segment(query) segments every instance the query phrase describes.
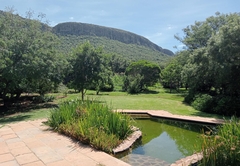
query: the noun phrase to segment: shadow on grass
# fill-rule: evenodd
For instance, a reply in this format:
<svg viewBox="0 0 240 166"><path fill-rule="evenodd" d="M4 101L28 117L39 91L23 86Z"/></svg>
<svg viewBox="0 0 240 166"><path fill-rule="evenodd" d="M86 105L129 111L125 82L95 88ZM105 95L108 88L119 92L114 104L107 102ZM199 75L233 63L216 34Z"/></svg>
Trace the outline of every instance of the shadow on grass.
<svg viewBox="0 0 240 166"><path fill-rule="evenodd" d="M0 124L3 125L9 123L23 121L30 118L32 116L30 115L23 115L19 114L21 115L9 116L0 118Z"/></svg>
<svg viewBox="0 0 240 166"><path fill-rule="evenodd" d="M14 105L10 107L8 107L0 106L0 118L5 118L7 116L13 115L17 113L23 113L30 112L34 110L43 109L55 108L58 107L57 104L53 103L38 103L40 104L34 103L29 103L27 104Z"/></svg>
<svg viewBox="0 0 240 166"><path fill-rule="evenodd" d="M206 117L220 119L230 119L230 117L222 115L214 114L213 114L202 112L198 111L200 112L193 113L191 115L193 116Z"/></svg>
<svg viewBox="0 0 240 166"><path fill-rule="evenodd" d="M164 93L171 94L175 94L179 95L183 97L185 97L188 91L189 90L183 89L173 89L165 88L164 91Z"/></svg>
<svg viewBox="0 0 240 166"><path fill-rule="evenodd" d="M105 96L110 94L108 93L103 93L105 92L101 93L101 91L99 94L93 93L86 94L89 95L101 96Z"/></svg>
<svg viewBox="0 0 240 166"><path fill-rule="evenodd" d="M144 90L144 91L139 94L158 94L160 92L153 90Z"/></svg>

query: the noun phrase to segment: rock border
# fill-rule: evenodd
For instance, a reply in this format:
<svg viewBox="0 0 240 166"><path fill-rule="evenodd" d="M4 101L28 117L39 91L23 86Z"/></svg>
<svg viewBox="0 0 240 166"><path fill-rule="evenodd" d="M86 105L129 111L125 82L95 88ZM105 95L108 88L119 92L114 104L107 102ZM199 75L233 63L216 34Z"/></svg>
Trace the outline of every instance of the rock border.
<svg viewBox="0 0 240 166"><path fill-rule="evenodd" d="M142 132L138 129L139 128L133 127L133 131L135 131L129 136L117 147L113 149L113 153L115 154L121 152L122 152L129 149L134 143L137 140L142 136Z"/></svg>
<svg viewBox="0 0 240 166"><path fill-rule="evenodd" d="M191 155L176 161L169 166L197 166L199 161L201 161L203 157L202 153L198 153Z"/></svg>

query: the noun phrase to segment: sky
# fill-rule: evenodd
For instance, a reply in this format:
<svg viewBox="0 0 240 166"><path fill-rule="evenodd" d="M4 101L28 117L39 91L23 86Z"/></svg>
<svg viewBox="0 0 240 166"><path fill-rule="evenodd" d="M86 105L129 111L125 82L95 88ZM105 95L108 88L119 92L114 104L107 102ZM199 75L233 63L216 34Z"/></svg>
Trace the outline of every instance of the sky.
<svg viewBox="0 0 240 166"><path fill-rule="evenodd" d="M194 25L195 21L202 21L218 12L225 14L240 12L240 0L181 0L183 1L175 0L84 0L8 0L0 0L0 10L6 11L9 8L13 8L15 12L24 17L26 16L26 12L33 11L36 18L39 13L44 13L51 27L63 22L77 22L88 23L125 30L145 37L154 43L164 48L175 52L182 49L183 45L173 37L176 35L183 37L183 29L190 25Z"/></svg>

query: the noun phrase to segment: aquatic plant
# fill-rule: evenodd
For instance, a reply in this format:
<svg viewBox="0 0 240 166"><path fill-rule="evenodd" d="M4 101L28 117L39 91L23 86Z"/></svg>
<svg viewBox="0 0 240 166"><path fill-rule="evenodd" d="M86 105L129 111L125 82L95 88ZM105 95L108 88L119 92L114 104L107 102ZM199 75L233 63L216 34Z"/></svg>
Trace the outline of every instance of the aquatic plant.
<svg viewBox="0 0 240 166"><path fill-rule="evenodd" d="M96 101L92 101L88 100L84 101L76 99L76 100L67 101L59 105L59 108L54 108L51 113L48 123L52 128L67 135L71 136L83 142L91 145L97 149L103 150L107 152L111 152L113 148L119 145L125 138L131 134L131 123L132 125L131 116L112 111L109 106Z"/></svg>
<svg viewBox="0 0 240 166"><path fill-rule="evenodd" d="M216 166L235 165L239 165L240 161L240 121L236 117L232 117L230 121L227 122L218 128L217 134L213 134L213 130L207 133L202 135L203 140L202 147L203 159L200 164L200 165L207 166Z"/></svg>

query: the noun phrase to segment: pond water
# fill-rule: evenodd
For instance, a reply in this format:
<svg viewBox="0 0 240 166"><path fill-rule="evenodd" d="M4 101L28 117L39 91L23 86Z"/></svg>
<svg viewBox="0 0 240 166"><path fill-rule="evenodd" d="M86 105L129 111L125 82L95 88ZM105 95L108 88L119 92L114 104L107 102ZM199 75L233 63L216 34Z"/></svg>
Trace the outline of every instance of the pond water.
<svg viewBox="0 0 240 166"><path fill-rule="evenodd" d="M128 151L120 154L119 153L117 157L126 162L134 166L135 165L139 166L142 165L169 165L180 159L191 155L195 152L200 150L201 141L200 136L203 131L206 127L202 125L198 124L189 123L169 120L157 119L136 119L136 126L139 127L142 132L142 139L136 142L134 146Z"/></svg>

